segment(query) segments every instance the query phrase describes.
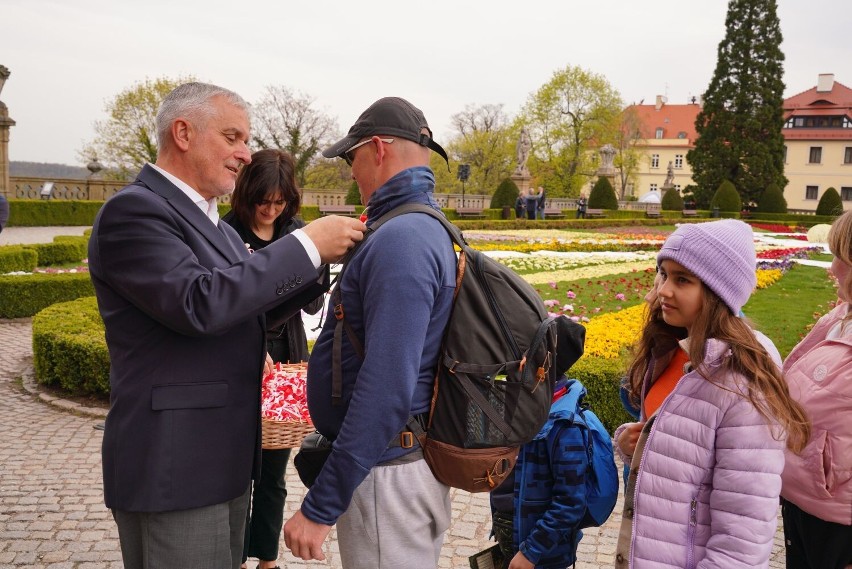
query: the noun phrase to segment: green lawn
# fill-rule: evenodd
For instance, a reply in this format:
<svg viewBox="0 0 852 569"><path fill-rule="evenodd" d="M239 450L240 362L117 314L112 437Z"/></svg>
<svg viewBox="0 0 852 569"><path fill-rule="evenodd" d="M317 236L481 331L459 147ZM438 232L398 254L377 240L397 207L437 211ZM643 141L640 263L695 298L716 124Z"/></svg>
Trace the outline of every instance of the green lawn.
<svg viewBox="0 0 852 569"><path fill-rule="evenodd" d="M743 309L756 328L771 338L784 358L810 329L819 317L829 311L833 306L836 299L836 286L826 269L795 264L778 282L767 288L756 291Z"/></svg>

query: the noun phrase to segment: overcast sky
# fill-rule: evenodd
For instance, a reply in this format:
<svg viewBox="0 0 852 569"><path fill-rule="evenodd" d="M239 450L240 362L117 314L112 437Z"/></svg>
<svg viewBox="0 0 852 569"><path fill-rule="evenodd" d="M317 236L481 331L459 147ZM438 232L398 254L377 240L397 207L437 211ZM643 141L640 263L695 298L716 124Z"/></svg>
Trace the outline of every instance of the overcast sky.
<svg viewBox="0 0 852 569"><path fill-rule="evenodd" d="M364 108L383 95L405 96L424 111L439 143L451 136L449 117L469 104L502 103L509 116L517 113L529 95L567 65L577 65L605 76L626 102L653 102L656 94L667 95L670 103L684 103L705 91L714 70L718 43L724 37L725 0L464 1L435 0L428 2L393 1L243 0L0 0L0 62L12 72L0 96L17 125L11 129L10 160L79 164L78 151L93 135L92 122L105 118L104 103L122 90L146 78L192 76L238 91L249 102L257 101L266 85L283 85L316 97L316 106L335 118L344 133ZM786 97L813 87L819 73L834 73L838 81L852 86L852 43L847 39L852 12L851 0L778 0L784 42Z"/></svg>

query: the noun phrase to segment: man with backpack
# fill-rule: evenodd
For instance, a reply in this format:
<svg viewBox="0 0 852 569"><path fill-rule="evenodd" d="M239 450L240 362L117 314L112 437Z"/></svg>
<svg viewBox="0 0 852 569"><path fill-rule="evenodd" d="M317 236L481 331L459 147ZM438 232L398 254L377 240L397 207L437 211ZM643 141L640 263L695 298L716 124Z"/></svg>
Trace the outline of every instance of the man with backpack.
<svg viewBox="0 0 852 569"><path fill-rule="evenodd" d="M333 443L331 452L309 490L300 509L284 526L285 543L297 558L324 560L322 544L335 523L343 568L436 568L451 513L448 485L438 482L423 458L423 451L405 427L410 420L429 412L442 338L450 316L456 277L456 258L450 238L440 221L422 213L411 213L390 219L348 259L337 285L337 311L330 312L310 357L307 380L309 409L316 429ZM434 140L423 113L403 98L389 97L378 100L361 114L345 138L323 151L324 157L341 157L350 165L364 204L368 206L366 224L368 228L385 213L404 204L422 204L441 212L433 196L435 177L429 166L430 149L447 159L446 153ZM346 334L336 324L345 314Z"/></svg>
<svg viewBox="0 0 852 569"><path fill-rule="evenodd" d="M563 375L583 353L584 334L566 333L572 327L583 328L561 315L557 320L559 340L555 360L556 370L561 376L556 385L548 420L533 440L522 447L512 474L491 493L494 534L508 569L564 569L575 563L577 547L582 536L581 528L602 525L612 512L618 493L618 474L615 464L610 436L585 402L586 390L577 379L568 379Z"/></svg>

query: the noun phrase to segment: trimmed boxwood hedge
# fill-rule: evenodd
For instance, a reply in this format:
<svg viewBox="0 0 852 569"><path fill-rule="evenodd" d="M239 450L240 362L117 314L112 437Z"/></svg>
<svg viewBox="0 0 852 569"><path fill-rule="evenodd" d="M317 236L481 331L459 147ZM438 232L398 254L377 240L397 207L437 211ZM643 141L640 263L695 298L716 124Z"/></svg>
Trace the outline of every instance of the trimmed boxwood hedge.
<svg viewBox="0 0 852 569"><path fill-rule="evenodd" d="M0 275L0 318L17 318L33 316L41 310L55 303L67 301L94 294L94 289L88 272L76 273L47 274L41 273L22 275Z"/></svg>
<svg viewBox="0 0 852 569"><path fill-rule="evenodd" d="M76 395L88 395L109 396L109 357L104 335L104 326L98 310L95 297L90 296L71 301L52 305L35 315L32 326L34 366L38 383L56 386Z"/></svg>
<svg viewBox="0 0 852 569"><path fill-rule="evenodd" d="M56 236L53 242L27 245L24 245L25 248L31 249L36 251L38 260L38 266L45 267L70 263L80 262L87 257L87 249L89 240L87 236Z"/></svg>
<svg viewBox="0 0 852 569"><path fill-rule="evenodd" d="M91 394L105 396L109 395L109 358L104 336L104 326L98 311L95 297L85 297L72 301L55 304L39 312L33 319L33 350L37 378L40 383L59 386L75 394ZM622 407L619 394L619 385L624 372L623 361L586 358L580 361L570 369L567 376L579 378L588 390L588 402L610 432L621 424L632 420Z"/></svg>
<svg viewBox="0 0 852 569"><path fill-rule="evenodd" d="M93 200L48 200L14 199L9 201L11 215L8 223L8 227L19 226L83 226L92 225L97 214L105 202Z"/></svg>
<svg viewBox="0 0 852 569"><path fill-rule="evenodd" d="M0 246L0 274L15 272L19 271L26 272L31 272L37 267L38 261L38 254L34 249L19 245L8 245L4 246Z"/></svg>

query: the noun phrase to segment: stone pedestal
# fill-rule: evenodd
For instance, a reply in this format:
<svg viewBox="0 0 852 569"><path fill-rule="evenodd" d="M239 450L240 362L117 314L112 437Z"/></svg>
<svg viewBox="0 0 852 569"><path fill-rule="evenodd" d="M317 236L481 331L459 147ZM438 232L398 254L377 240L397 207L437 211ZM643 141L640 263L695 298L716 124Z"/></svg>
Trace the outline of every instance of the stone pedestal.
<svg viewBox="0 0 852 569"><path fill-rule="evenodd" d="M13 197L9 179L9 157L8 148L10 137L10 127L16 125L15 121L9 118L6 105L0 101L0 194L8 198Z"/></svg>
<svg viewBox="0 0 852 569"><path fill-rule="evenodd" d="M516 170L509 178L516 184L519 189L520 194L525 195L527 194L530 187L530 182L532 179L532 177L527 170L527 172L519 172Z"/></svg>

